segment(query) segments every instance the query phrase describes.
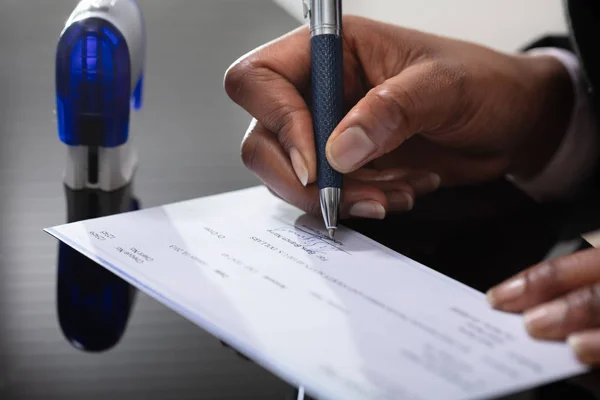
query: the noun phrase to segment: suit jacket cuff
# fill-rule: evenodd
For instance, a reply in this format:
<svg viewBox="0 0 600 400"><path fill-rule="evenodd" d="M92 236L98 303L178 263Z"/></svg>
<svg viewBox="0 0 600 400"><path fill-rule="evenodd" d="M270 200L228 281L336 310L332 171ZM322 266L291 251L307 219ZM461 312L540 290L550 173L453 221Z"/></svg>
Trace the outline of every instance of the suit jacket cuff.
<svg viewBox="0 0 600 400"><path fill-rule="evenodd" d="M574 89L575 99L567 131L555 154L542 171L535 177L526 181L517 179L512 176L506 177L531 197L539 202L568 200L576 194L578 190L590 177L598 161L599 153L598 148L599 144L594 117L591 109L591 105L586 92L586 87L581 77L581 68L578 58L571 52L564 49L548 47L544 48L534 48L526 52L532 56L545 55L553 56L561 62L568 72L572 80Z"/></svg>

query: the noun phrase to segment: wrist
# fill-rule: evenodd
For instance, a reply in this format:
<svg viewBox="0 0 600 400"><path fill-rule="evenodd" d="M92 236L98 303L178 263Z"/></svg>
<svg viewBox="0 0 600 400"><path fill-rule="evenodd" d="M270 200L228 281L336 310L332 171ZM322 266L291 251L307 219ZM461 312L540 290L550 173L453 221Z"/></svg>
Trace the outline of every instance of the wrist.
<svg viewBox="0 0 600 400"><path fill-rule="evenodd" d="M564 65L554 57L547 55L534 56L530 55L520 55L516 58L523 66L523 72L524 83L531 107L530 124L524 131L525 135L516 150L511 163L509 174L518 179L528 180L540 173L553 157L560 145L565 135L572 117L575 99L575 90L572 79Z"/></svg>

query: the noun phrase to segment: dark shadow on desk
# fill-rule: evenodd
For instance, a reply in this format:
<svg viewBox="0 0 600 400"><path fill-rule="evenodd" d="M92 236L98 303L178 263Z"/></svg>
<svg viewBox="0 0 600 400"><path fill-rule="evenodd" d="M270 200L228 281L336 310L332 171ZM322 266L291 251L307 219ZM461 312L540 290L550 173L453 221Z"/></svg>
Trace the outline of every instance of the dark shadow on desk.
<svg viewBox="0 0 600 400"><path fill-rule="evenodd" d="M95 352L105 351L115 346L124 335L136 294L136 289L129 284L95 262L62 242L59 242L57 288L57 308L60 327L67 341L80 350ZM139 209L139 205L132 195L131 184L121 189L110 192L87 190L75 191L65 187L69 223Z"/></svg>
<svg viewBox="0 0 600 400"><path fill-rule="evenodd" d="M415 203L415 208L410 212L388 216L385 221L351 220L343 222L348 226L364 234L386 246L459 281L482 291L544 258L558 239L558 234L552 230L542 209L505 180L479 186L442 190Z"/></svg>

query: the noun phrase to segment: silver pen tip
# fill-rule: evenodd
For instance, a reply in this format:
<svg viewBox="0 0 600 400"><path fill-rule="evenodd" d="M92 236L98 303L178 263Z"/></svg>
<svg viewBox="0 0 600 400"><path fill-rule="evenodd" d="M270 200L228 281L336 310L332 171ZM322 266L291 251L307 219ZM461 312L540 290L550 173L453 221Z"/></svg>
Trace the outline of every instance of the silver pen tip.
<svg viewBox="0 0 600 400"><path fill-rule="evenodd" d="M334 238L336 229L331 228L329 229L328 230L328 234L331 240L332 239Z"/></svg>

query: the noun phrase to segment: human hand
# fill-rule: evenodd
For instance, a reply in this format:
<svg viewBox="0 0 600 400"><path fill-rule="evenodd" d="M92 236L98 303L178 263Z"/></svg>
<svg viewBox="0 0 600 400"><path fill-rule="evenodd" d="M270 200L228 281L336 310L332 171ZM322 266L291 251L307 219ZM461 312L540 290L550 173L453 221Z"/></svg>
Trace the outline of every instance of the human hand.
<svg viewBox="0 0 600 400"><path fill-rule="evenodd" d="M552 58L502 54L480 46L356 17L345 17L343 24L344 77L345 103L348 113L332 134L327 146L327 156L331 166L345 174L341 218L352 216L383 218L387 212L410 210L416 197L424 195L443 185L472 184L501 177L507 173L527 178L538 172L553 153L561 139L570 113L572 94L570 78L560 63ZM307 27L302 27L242 57L229 68L225 77L225 88L228 95L254 117L242 143L242 157L245 164L278 196L309 213L320 214L316 176L316 159L310 108L310 35Z"/></svg>
<svg viewBox="0 0 600 400"><path fill-rule="evenodd" d="M583 362L589 364L600 364L600 249L588 249L555 260L545 261L522 272L488 291L488 299L495 308L510 312L524 312L525 324L528 331L534 338L553 340L568 340L578 358Z"/></svg>

